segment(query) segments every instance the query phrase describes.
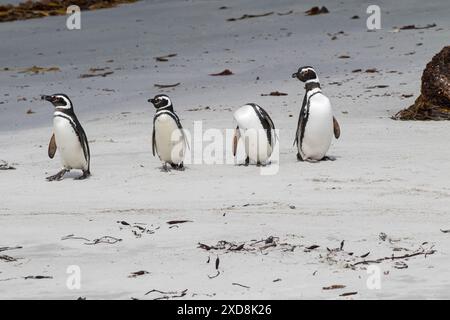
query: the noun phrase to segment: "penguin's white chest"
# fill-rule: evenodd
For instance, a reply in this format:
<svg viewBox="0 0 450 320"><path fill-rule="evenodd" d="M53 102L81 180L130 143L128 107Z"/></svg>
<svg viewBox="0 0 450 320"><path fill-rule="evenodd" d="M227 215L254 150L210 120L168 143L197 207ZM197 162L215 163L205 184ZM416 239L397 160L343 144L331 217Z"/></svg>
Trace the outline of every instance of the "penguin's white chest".
<svg viewBox="0 0 450 320"><path fill-rule="evenodd" d="M333 133L333 115L331 105L329 99L322 94L316 94L310 98L309 114L305 128L303 139L301 144L299 144L299 151L303 159L308 160L321 160L326 154L331 144Z"/></svg>
<svg viewBox="0 0 450 320"><path fill-rule="evenodd" d="M243 136L245 143L245 151L250 160L254 162L266 162L272 153L272 148L269 142L266 131L261 125L261 128L252 128L243 130Z"/></svg>
<svg viewBox="0 0 450 320"><path fill-rule="evenodd" d="M158 116L155 120L155 140L157 153L161 161L175 164L179 164L183 161L186 148L186 145L183 134L178 127L176 122L171 116L166 114L163 114Z"/></svg>
<svg viewBox="0 0 450 320"><path fill-rule="evenodd" d="M78 137L69 120L58 116L55 116L53 122L53 126L57 148L58 151L61 158L62 165L67 169L78 169L87 170L87 162L85 158L83 150Z"/></svg>

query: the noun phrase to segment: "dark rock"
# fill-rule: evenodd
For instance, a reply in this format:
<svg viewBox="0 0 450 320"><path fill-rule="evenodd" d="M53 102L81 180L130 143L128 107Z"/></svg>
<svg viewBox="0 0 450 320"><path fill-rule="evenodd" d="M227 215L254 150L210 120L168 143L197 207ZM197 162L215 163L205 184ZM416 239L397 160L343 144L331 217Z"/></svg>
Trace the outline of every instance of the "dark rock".
<svg viewBox="0 0 450 320"><path fill-rule="evenodd" d="M393 118L400 120L450 120L450 46L446 46L437 54L433 57L431 61L427 64L422 76L421 94L420 95L412 106L397 113Z"/></svg>

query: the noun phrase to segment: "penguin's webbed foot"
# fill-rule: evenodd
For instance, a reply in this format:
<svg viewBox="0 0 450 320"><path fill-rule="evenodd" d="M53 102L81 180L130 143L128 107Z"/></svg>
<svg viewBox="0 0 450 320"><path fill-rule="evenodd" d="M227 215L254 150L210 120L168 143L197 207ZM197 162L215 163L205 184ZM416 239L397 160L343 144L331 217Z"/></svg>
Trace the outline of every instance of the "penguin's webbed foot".
<svg viewBox="0 0 450 320"><path fill-rule="evenodd" d="M256 167L265 167L271 163L269 162L270 163L266 162L260 162L258 161L256 165L258 166Z"/></svg>
<svg viewBox="0 0 450 320"><path fill-rule="evenodd" d="M62 170L57 173L57 174L50 176L46 178L48 182L49 181L58 181L62 180L62 179L66 172L70 171L66 169L62 169Z"/></svg>
<svg viewBox="0 0 450 320"><path fill-rule="evenodd" d="M236 165L240 166L249 166L250 160L248 156L247 158L246 158L244 163L240 163Z"/></svg>
<svg viewBox="0 0 450 320"><path fill-rule="evenodd" d="M298 161L302 161L303 163L304 160L300 154L301 153L297 153L297 159Z"/></svg>
<svg viewBox="0 0 450 320"><path fill-rule="evenodd" d="M84 180L86 179L91 175L89 170L83 170L83 174L80 176L74 179L75 180Z"/></svg>
<svg viewBox="0 0 450 320"><path fill-rule="evenodd" d="M334 157L329 156L325 156L320 160L323 161L334 161L337 159Z"/></svg>

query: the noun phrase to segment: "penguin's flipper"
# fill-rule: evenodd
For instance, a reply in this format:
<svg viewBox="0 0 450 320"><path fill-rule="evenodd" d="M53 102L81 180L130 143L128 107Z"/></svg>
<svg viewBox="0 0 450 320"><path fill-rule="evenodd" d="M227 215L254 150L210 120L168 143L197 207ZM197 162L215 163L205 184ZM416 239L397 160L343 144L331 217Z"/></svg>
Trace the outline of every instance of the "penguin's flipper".
<svg viewBox="0 0 450 320"><path fill-rule="evenodd" d="M48 156L52 159L53 159L57 149L57 147L55 139L55 135L53 134L50 140L48 148Z"/></svg>
<svg viewBox="0 0 450 320"><path fill-rule="evenodd" d="M232 152L233 150L233 156L236 157L238 143L240 138L240 132L239 127L238 125L234 132L233 139Z"/></svg>
<svg viewBox="0 0 450 320"><path fill-rule="evenodd" d="M279 139L276 135L275 128L274 124L268 113L262 108L258 106L257 110L258 110L260 117L260 119L264 129L266 130L268 139L269 145L273 147L273 144ZM271 136L273 132L274 136Z"/></svg>
<svg viewBox="0 0 450 320"><path fill-rule="evenodd" d="M90 168L90 151L88 139L86 134L84 130L76 116L74 114L70 117L73 119L69 122L71 123L73 129L77 135L86 161L87 163L87 169L89 172Z"/></svg>
<svg viewBox="0 0 450 320"><path fill-rule="evenodd" d="M338 122L334 116L333 119L333 123L334 135L337 140L340 136L340 126Z"/></svg>
<svg viewBox="0 0 450 320"><path fill-rule="evenodd" d="M187 138L186 134L183 128L181 126L180 129L182 133L184 140L188 149L190 150L190 147L189 142Z"/></svg>
<svg viewBox="0 0 450 320"><path fill-rule="evenodd" d="M298 121L295 138L293 144L294 147L297 143L297 145L303 141L300 140L304 137L302 137L306 123L307 111L306 112L308 105L309 102L307 98L307 93L305 93L304 97L300 111Z"/></svg>
<svg viewBox="0 0 450 320"><path fill-rule="evenodd" d="M173 113L170 114L175 121L179 130L180 130L183 137L185 143L188 149L190 149L190 147L188 139L186 134L184 130L178 117L175 113L171 112Z"/></svg>

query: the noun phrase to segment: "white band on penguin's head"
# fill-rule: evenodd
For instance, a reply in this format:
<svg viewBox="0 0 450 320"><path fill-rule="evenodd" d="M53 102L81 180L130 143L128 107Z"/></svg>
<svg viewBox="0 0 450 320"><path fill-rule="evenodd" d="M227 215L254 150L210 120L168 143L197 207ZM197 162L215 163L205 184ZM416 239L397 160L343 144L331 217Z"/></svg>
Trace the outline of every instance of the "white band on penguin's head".
<svg viewBox="0 0 450 320"><path fill-rule="evenodd" d="M315 72L314 68L310 67L305 67L304 69L303 67L301 71L303 72L304 71L313 71L316 75L316 70Z"/></svg>
<svg viewBox="0 0 450 320"><path fill-rule="evenodd" d="M307 80L305 83L307 84L308 83L320 83L318 76L316 74L316 78Z"/></svg>
<svg viewBox="0 0 450 320"><path fill-rule="evenodd" d="M162 96L160 97L161 99L166 101L166 105L165 103L164 107L171 106L172 104L170 98L167 96Z"/></svg>

